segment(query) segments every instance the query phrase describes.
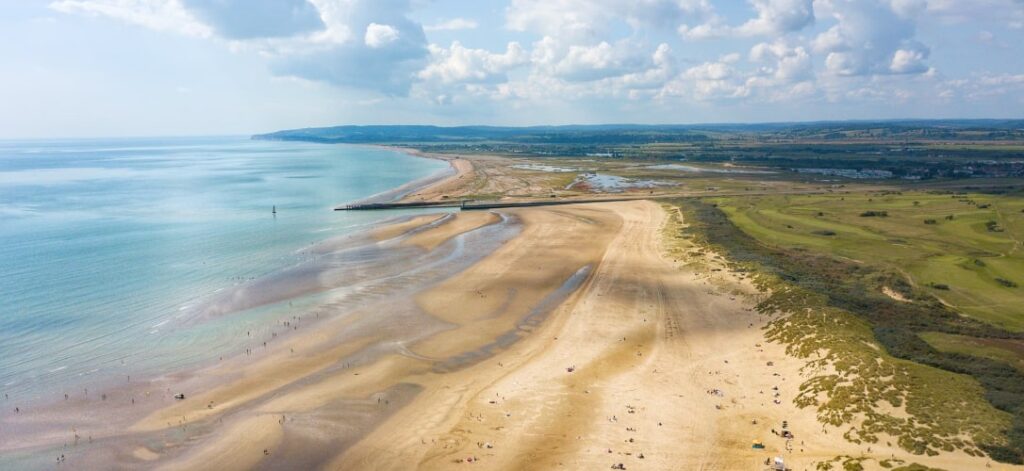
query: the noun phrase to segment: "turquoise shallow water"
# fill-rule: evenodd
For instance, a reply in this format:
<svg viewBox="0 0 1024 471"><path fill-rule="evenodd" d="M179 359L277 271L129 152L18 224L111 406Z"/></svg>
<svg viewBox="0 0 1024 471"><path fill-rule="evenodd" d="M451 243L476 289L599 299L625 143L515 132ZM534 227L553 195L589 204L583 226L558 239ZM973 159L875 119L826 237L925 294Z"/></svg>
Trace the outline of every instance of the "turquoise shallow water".
<svg viewBox="0 0 1024 471"><path fill-rule="evenodd" d="M447 169L447 164L378 148L261 141L239 138L204 138L25 141L0 141L0 392L26 397L50 397L53 392L105 380L118 375L165 371L202 361L237 346L237 333L271 317L266 307L213 319L188 319L189 307L221 291L303 261L301 249L322 240L359 230L393 213L331 212L333 204L364 198Z"/></svg>

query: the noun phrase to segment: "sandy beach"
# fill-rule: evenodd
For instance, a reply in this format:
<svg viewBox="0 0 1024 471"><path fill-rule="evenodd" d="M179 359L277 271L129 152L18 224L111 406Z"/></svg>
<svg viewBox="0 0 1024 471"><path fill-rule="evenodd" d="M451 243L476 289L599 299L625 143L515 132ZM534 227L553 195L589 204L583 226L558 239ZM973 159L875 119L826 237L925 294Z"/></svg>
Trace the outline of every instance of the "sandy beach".
<svg viewBox="0 0 1024 471"><path fill-rule="evenodd" d="M0 12L0 236L0 471L458 471L1024 471L1024 53L1024 0L264 0L10 0Z"/></svg>
<svg viewBox="0 0 1024 471"><path fill-rule="evenodd" d="M132 389L132 406L108 407L108 402L124 402L126 391L109 392L111 400L98 406L82 401L21 424L25 430L50 430L14 448L67 456L79 468L242 469L456 469L477 464L488 469L606 469L621 463L627 469L763 469L766 457L782 456L792 469L813 469L814 463L841 455L895 458L952 469L982 469L988 461L963 455L915 456L886 445L857 445L841 440L842 430L820 425L813 410L794 407L803 364L764 339L762 328L769 319L751 309L757 292L708 257L699 264L669 253L664 227L673 222L664 207L649 201L622 202L416 216L371 231L368 243L427 257L388 262L395 273L414 272L413 261L436 268L374 288L382 295L333 305L338 312L301 323L313 326L269 342L259 353L242 355L185 376L159 379ZM44 427L57 413L83 425L59 433ZM473 237L489 241L503 227L507 237L496 244L482 244L472 258ZM465 255L462 264L428 254ZM785 420L793 440L778 436ZM752 441L762 441L766 449L752 449Z"/></svg>

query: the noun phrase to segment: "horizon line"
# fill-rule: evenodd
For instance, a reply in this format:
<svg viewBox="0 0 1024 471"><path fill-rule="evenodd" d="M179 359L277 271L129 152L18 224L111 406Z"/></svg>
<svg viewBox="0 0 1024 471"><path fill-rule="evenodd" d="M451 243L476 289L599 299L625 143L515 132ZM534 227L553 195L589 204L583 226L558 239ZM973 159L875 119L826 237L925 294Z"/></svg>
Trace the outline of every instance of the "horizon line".
<svg viewBox="0 0 1024 471"><path fill-rule="evenodd" d="M241 133L230 132L226 133L192 134L134 134L114 136L104 135L13 137L0 136L0 142L24 141L125 139L188 138L249 137L286 131L343 127L391 127L407 126L451 128L481 127L514 129L571 127L575 126L634 126L638 127L649 126L667 126L690 127L713 126L768 126L858 123L945 122L1024 121L1023 117L956 118L952 117L934 118L873 118L776 121L731 121L709 122L670 122L652 123L630 122L580 123L508 125L498 124L432 124L420 123L328 124L276 129L269 131Z"/></svg>

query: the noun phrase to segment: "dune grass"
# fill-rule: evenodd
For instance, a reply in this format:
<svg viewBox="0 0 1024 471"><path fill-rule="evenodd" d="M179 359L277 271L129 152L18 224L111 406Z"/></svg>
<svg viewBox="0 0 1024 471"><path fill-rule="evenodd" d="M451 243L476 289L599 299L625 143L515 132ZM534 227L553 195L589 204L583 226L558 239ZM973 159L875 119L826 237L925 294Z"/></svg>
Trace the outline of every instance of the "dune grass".
<svg viewBox="0 0 1024 471"><path fill-rule="evenodd" d="M897 195L817 196L805 197L744 197L680 200L674 204L683 212L687 223L682 235L725 255L735 269L754 273L756 282L769 296L757 306L763 312L785 314L769 325L768 338L785 344L790 354L808 360L808 370L818 373L803 384L796 405L817 408L819 420L843 429L845 438L856 443L891 440L913 453L930 454L957 449L1007 462L1024 462L1024 374L1001 358L936 348L918 336L932 332L969 338L1021 342L1024 335L1003 328L991 317L962 315L955 305L943 304L924 283L938 280L960 290L961 277L913 271L913 262L937 263L945 270L959 270L965 256L984 257L988 261L1006 258L1013 266L1016 243L977 225L987 214L977 214L951 219L963 221L956 227L943 227L941 233L921 219L924 205L932 214L973 205L979 213L988 209L945 195L953 204L939 200L940 195ZM973 269L1006 270L997 264L970 261ZM866 209L885 212L887 216L862 217ZM994 282L985 286L985 290L1008 289ZM951 258L942 250L957 251L961 259ZM833 231L835 236L813 236L819 231ZM883 293L887 289L897 294L899 299ZM922 221L911 227L911 218Z"/></svg>
<svg viewBox="0 0 1024 471"><path fill-rule="evenodd" d="M830 460L818 462L816 466L816 470L821 471L831 471L840 469L843 471L865 471L865 464L876 460L865 457L853 457L844 455L838 456ZM917 463L912 463L908 465L904 465L902 460L894 459L887 459L878 461L878 467L895 471L945 471L940 469L924 466Z"/></svg>

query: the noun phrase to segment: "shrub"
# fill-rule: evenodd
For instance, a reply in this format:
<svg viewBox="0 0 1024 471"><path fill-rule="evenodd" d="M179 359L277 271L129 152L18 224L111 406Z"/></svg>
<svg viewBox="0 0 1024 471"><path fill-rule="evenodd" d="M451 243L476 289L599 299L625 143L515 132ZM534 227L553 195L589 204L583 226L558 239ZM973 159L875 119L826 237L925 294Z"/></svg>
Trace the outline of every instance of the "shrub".
<svg viewBox="0 0 1024 471"><path fill-rule="evenodd" d="M1001 278L995 278L995 281L1001 285L1008 288L1014 288L1019 287L1017 283L1013 281Z"/></svg>
<svg viewBox="0 0 1024 471"><path fill-rule="evenodd" d="M937 224L937 221L934 219L925 219L924 222L924 224L929 225L933 225Z"/></svg>
<svg viewBox="0 0 1024 471"><path fill-rule="evenodd" d="M864 212L860 214L860 217L886 217L888 216L887 211L878 211L870 210Z"/></svg>
<svg viewBox="0 0 1024 471"><path fill-rule="evenodd" d="M928 287L929 286L934 289L940 290L944 290L948 291L950 288L947 284L937 283L929 283Z"/></svg>

